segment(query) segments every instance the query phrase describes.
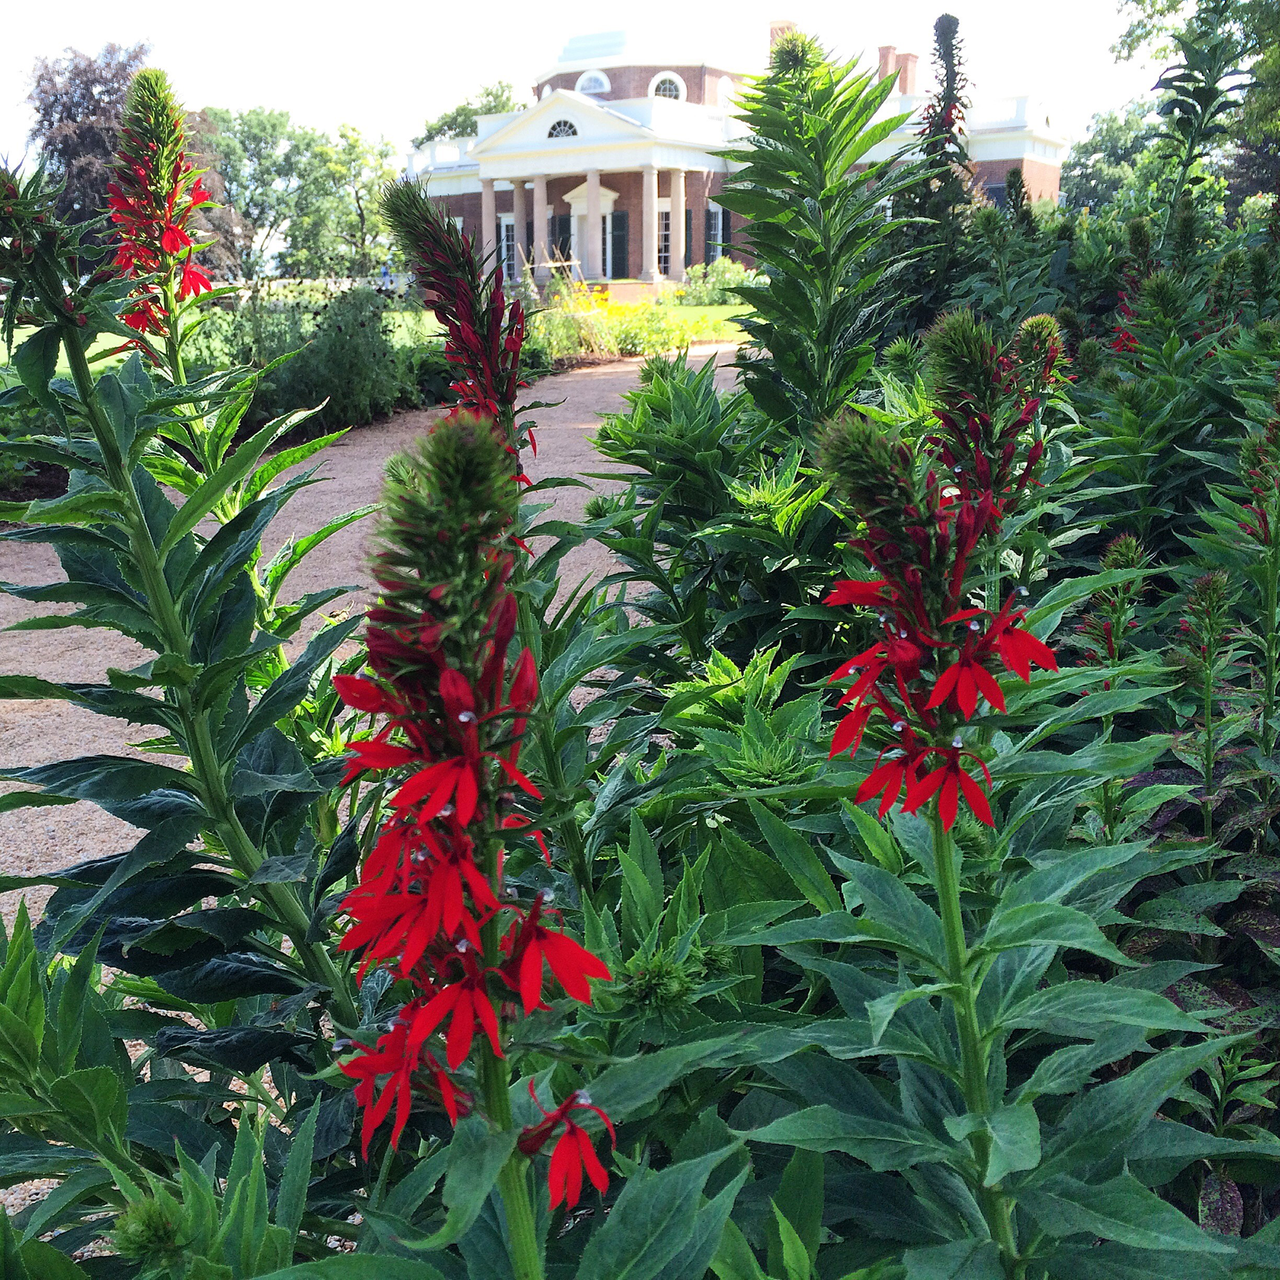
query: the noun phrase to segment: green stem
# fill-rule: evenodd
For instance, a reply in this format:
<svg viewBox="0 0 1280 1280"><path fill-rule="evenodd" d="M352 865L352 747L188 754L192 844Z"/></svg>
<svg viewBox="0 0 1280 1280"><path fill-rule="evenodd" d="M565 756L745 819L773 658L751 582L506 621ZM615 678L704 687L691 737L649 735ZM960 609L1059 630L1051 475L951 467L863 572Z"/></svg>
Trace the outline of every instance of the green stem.
<svg viewBox="0 0 1280 1280"><path fill-rule="evenodd" d="M499 1175L498 1183L507 1222L507 1245L515 1280L543 1280L543 1267L527 1173L529 1160L515 1149ZM497 1129L504 1131L514 1127L509 1094L510 1081L507 1060L497 1057L486 1038L481 1045L480 1073L487 1115ZM481 927L481 939L486 967L494 967L501 962L499 922L495 913ZM482 852L482 869L497 894L500 890L498 867L500 842L490 837Z"/></svg>
<svg viewBox="0 0 1280 1280"><path fill-rule="evenodd" d="M110 485L126 500L125 519L133 565L141 576L148 604L167 650L186 662L191 658L191 642L164 574L160 556L145 518L127 461L93 399L94 383L78 333L64 329L64 347L77 389L102 451ZM224 765L218 757L208 717L193 706L188 689L181 689L176 700L196 784L220 841L243 875L252 875L264 858L241 824L227 788ZM332 991L334 1017L349 1031L359 1026L359 1014L346 981L325 949L306 942L311 920L295 892L285 885L260 885L261 894L275 912L309 976Z"/></svg>
<svg viewBox="0 0 1280 1280"><path fill-rule="evenodd" d="M961 1087L969 1112L982 1116L991 1112L987 1055L976 1005L974 974L970 966L954 847L949 833L943 825L936 797L930 804L936 871L935 885L943 929L951 1000L957 1025L961 1060ZM993 1238L1000 1248L1006 1275L1017 1276L1018 1250L1013 1230L1011 1202L999 1189L978 1185L974 1190ZM970 1140L982 1178L989 1163L991 1151L989 1134L984 1130L974 1133Z"/></svg>

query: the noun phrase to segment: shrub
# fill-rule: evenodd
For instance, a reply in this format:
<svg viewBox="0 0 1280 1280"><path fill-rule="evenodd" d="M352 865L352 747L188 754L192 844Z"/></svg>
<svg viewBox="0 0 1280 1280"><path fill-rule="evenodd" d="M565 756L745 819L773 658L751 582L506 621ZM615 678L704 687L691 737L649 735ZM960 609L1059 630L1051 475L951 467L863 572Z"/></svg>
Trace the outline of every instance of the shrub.
<svg viewBox="0 0 1280 1280"><path fill-rule="evenodd" d="M726 255L718 258L709 264L694 264L688 269L686 282L674 292L674 300L679 304L689 306L724 305L737 301L737 296L732 291L741 286L755 283L758 273Z"/></svg>

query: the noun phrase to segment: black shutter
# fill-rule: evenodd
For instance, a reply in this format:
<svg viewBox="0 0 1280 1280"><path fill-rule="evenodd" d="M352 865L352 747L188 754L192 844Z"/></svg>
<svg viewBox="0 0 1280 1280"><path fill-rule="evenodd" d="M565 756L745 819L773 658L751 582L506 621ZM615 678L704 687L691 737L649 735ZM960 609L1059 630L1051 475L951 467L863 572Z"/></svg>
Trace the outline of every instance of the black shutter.
<svg viewBox="0 0 1280 1280"><path fill-rule="evenodd" d="M707 208L704 219L704 262L710 264L714 259L713 247L719 238L719 216L717 212Z"/></svg>
<svg viewBox="0 0 1280 1280"><path fill-rule="evenodd" d="M613 212L611 229L612 243L612 278L625 279L629 277L629 255L628 212L624 210Z"/></svg>
<svg viewBox="0 0 1280 1280"><path fill-rule="evenodd" d="M721 209L721 254L727 256L732 244L732 215L729 209Z"/></svg>
<svg viewBox="0 0 1280 1280"><path fill-rule="evenodd" d="M685 207L685 223L684 240L685 248L683 265L686 269L692 265L692 243L693 213L691 208Z"/></svg>
<svg viewBox="0 0 1280 1280"><path fill-rule="evenodd" d="M533 252L533 245L534 237L533 232L534 224L531 218L525 222L525 254L528 261L532 262Z"/></svg>
<svg viewBox="0 0 1280 1280"><path fill-rule="evenodd" d="M571 214L554 215L553 220L554 235L553 256L567 260L571 255L572 241Z"/></svg>

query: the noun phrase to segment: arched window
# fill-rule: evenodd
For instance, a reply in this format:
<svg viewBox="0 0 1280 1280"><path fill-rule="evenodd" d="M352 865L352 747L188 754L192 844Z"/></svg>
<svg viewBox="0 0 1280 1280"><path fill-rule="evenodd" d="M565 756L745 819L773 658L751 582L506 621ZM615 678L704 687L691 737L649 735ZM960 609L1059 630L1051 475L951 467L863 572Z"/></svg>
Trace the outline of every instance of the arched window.
<svg viewBox="0 0 1280 1280"><path fill-rule="evenodd" d="M548 131L548 138L560 138L577 136L578 130L572 122L566 119L561 119L554 122Z"/></svg>
<svg viewBox="0 0 1280 1280"><path fill-rule="evenodd" d="M684 100L686 96L686 88L684 82L674 71L663 71L654 77L650 85L650 95L673 100Z"/></svg>
<svg viewBox="0 0 1280 1280"><path fill-rule="evenodd" d="M610 80L604 72L599 70L589 70L580 75L575 85L575 90L583 94L596 95L608 93L611 88Z"/></svg>

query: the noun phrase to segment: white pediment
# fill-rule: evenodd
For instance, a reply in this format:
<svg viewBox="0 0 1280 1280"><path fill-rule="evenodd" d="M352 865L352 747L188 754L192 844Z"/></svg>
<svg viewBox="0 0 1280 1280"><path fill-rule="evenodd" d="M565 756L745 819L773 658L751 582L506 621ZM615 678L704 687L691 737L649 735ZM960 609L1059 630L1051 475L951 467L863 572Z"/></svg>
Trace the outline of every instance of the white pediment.
<svg viewBox="0 0 1280 1280"><path fill-rule="evenodd" d="M610 109L584 95L567 90L558 90L512 118L508 123L482 139L474 147L471 154L479 161L492 160L504 154L577 149L653 138L652 131L621 113ZM566 121L577 131L571 135L551 137L549 132L561 121Z"/></svg>
<svg viewBox="0 0 1280 1280"><path fill-rule="evenodd" d="M588 207L588 183L584 182L564 194L563 198L570 206L572 216L586 215ZM615 191L601 185L599 189L600 205L600 213L607 216L613 213L617 195Z"/></svg>

